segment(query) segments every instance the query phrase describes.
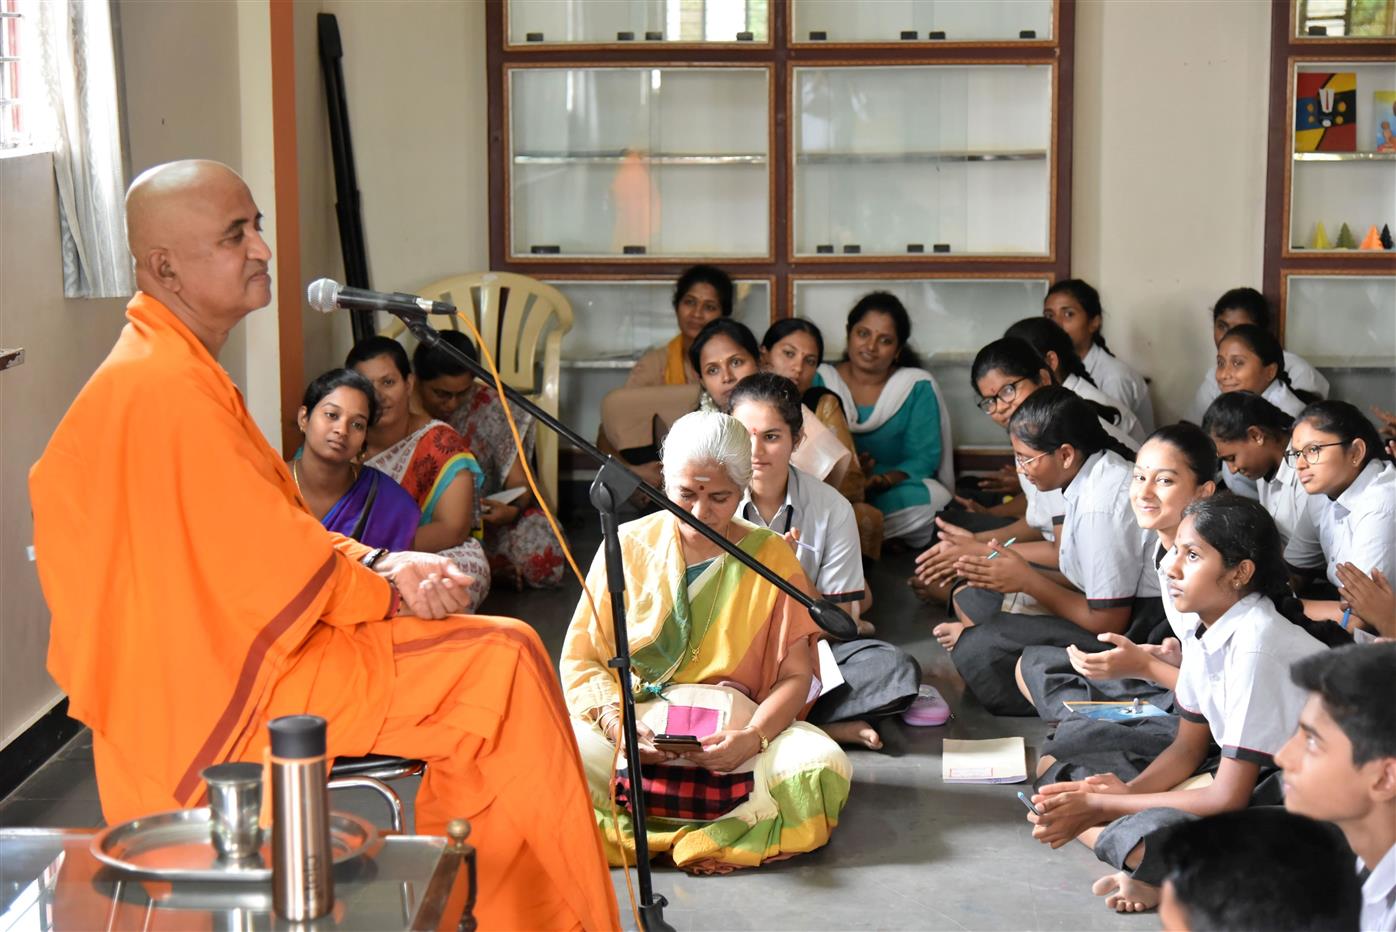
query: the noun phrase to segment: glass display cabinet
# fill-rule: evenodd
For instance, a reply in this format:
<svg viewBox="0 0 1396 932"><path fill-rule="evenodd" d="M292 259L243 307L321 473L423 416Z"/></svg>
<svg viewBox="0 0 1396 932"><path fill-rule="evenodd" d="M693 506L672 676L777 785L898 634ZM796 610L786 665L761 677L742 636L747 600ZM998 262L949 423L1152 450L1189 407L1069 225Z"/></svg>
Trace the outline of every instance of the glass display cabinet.
<svg viewBox="0 0 1396 932"><path fill-rule="evenodd" d="M654 256L763 257L769 255L769 69L721 67L717 68L517 68L509 72L509 169L510 247L512 256Z"/></svg>
<svg viewBox="0 0 1396 932"><path fill-rule="evenodd" d="M939 66L796 68L792 79L794 155L794 254L801 257L828 254L985 254L1046 256L1050 251L1052 102L1053 70L1049 65L953 65Z"/></svg>
<svg viewBox="0 0 1396 932"><path fill-rule="evenodd" d="M1003 434L975 409L967 377L972 353L1019 317L1039 312L1046 283L1069 277L1071 256L1070 198L1075 0L485 0L489 94L490 266L554 283L573 301L575 324L564 345L563 415L586 431L594 430L604 392L620 385L637 355L675 333L669 293L675 278L692 263L716 263L740 282L737 316L758 335L776 318L800 313L820 322L835 353L843 344L843 317L857 295L880 286L902 293L917 322L916 339L953 406L958 442L1004 450Z"/></svg>
<svg viewBox="0 0 1396 932"><path fill-rule="evenodd" d="M1052 0L790 0L792 43L858 44L920 42L1016 42L1053 39L1054 12Z"/></svg>
<svg viewBox="0 0 1396 932"><path fill-rule="evenodd" d="M961 279L797 278L792 282L794 315L814 321L824 336L826 361L835 362L844 355L847 313L862 296L872 291L886 291L896 295L906 307L912 322L911 347L936 378L950 413L957 447L1008 448L1005 432L976 407L979 397L970 384L970 367L979 348L1000 337L1011 324L1025 317L1038 316L1050 282L1044 278Z"/></svg>
<svg viewBox="0 0 1396 932"><path fill-rule="evenodd" d="M1332 396L1352 401L1365 410L1369 404L1396 407L1396 265L1391 231L1396 228L1396 44L1396 0L1290 0L1272 4L1270 102L1264 262L1264 292L1280 310L1280 334L1287 348L1318 366L1330 380Z"/></svg>

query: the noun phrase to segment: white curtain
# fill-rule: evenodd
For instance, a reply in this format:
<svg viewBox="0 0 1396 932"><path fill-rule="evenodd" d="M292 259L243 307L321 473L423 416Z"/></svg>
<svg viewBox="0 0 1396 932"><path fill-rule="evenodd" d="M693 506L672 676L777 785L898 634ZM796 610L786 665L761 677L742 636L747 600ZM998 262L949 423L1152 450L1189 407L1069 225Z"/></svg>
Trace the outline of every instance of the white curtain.
<svg viewBox="0 0 1396 932"><path fill-rule="evenodd" d="M37 5L42 74L49 102L62 240L64 291L67 297L125 297L134 293L133 268L127 245L124 209L124 179L116 70L109 0L42 0Z"/></svg>

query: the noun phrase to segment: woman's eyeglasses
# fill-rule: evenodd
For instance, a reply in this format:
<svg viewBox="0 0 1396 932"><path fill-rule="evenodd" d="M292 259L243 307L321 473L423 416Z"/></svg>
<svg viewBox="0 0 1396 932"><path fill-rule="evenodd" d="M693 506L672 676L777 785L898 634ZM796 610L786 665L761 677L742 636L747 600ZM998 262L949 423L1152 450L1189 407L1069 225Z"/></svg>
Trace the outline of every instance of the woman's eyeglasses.
<svg viewBox="0 0 1396 932"><path fill-rule="evenodd" d="M1296 465L1301 452L1307 464L1313 465L1318 463L1320 458L1322 449L1334 446L1345 446L1348 441L1335 441L1337 442L1311 444L1301 450L1287 449L1284 453L1286 463L1292 467Z"/></svg>
<svg viewBox="0 0 1396 932"><path fill-rule="evenodd" d="M1018 471L1024 471L1031 464L1055 451L1049 450L1032 457L1026 459L1019 455L1015 454L1014 459L1015 464Z"/></svg>
<svg viewBox="0 0 1396 932"><path fill-rule="evenodd" d="M997 404L1007 404L1013 401L1016 396L1016 385L1028 378L1023 377L1003 385L995 394L987 397L982 397L976 404L982 412L989 413Z"/></svg>

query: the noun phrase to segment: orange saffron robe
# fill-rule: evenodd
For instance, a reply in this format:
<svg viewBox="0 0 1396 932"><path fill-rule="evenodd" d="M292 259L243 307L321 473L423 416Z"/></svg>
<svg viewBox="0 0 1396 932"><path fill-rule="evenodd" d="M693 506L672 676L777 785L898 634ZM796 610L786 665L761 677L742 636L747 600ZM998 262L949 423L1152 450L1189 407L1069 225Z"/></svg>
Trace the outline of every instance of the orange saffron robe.
<svg viewBox="0 0 1396 932"><path fill-rule="evenodd" d="M426 758L430 764L418 800L418 831L440 834L449 817L471 817L481 859L481 925L618 927L616 905L556 677L535 634L520 622L458 615L438 622L399 616L390 584L357 561L369 548L325 530L302 502L290 473L259 431L228 375L172 311L140 291L128 305L128 326L62 420L29 477L39 576L52 615L48 669L70 698L70 714L91 727L101 803L108 823L203 803L202 768L226 760L260 760L268 717L306 710L328 718L331 755L358 755L374 751Z"/></svg>

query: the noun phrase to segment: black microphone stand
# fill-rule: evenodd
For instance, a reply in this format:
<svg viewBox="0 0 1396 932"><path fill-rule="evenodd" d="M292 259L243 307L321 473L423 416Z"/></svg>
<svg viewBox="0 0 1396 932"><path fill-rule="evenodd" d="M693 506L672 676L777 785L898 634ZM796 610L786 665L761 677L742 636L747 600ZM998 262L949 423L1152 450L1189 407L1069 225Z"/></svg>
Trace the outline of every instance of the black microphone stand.
<svg viewBox="0 0 1396 932"><path fill-rule="evenodd" d="M616 509L638 490L644 497L695 530L719 548L808 609L816 623L832 636L846 640L857 635L856 623L839 607L825 600L814 600L668 499L668 497L512 387L502 385L509 402L526 412L601 465L589 491L590 503L599 512L603 536L603 549L617 655L607 664L618 672L622 702L625 751L631 778L631 803L640 894L640 918L646 932L674 932L662 916L668 900L653 892L646 828L646 810L643 790L629 647L625 616L625 579ZM478 378L493 386L495 377L485 366L442 339L427 321L426 311L389 310L423 343L448 354Z"/></svg>

